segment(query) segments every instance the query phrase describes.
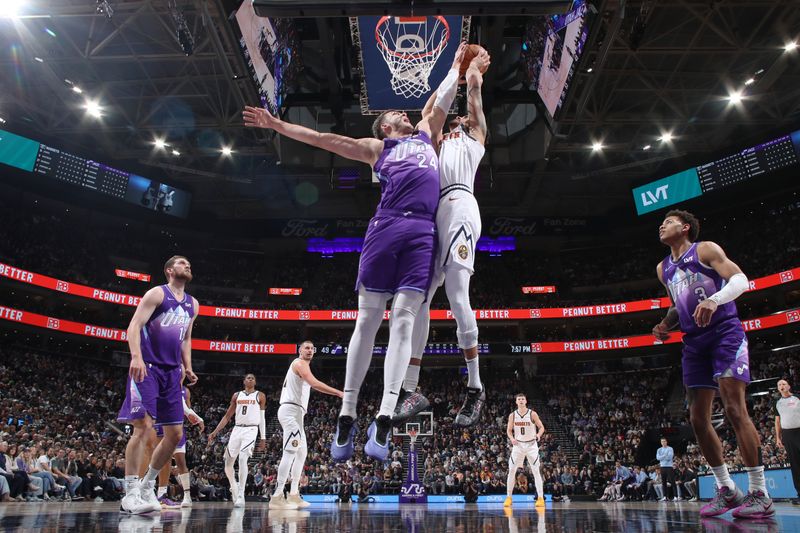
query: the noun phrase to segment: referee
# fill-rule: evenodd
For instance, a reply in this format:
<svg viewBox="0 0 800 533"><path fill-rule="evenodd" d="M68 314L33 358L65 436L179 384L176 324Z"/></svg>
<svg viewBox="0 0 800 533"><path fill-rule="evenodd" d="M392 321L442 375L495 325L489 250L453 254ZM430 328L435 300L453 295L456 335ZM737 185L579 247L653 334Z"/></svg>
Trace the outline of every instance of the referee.
<svg viewBox="0 0 800 533"><path fill-rule="evenodd" d="M781 396L775 406L775 426L776 442L778 447L785 447L791 468L793 480L796 491L800 494L800 400L792 394L789 383L783 379L778 381L777 388ZM791 501L796 505L800 505L800 500L796 498Z"/></svg>

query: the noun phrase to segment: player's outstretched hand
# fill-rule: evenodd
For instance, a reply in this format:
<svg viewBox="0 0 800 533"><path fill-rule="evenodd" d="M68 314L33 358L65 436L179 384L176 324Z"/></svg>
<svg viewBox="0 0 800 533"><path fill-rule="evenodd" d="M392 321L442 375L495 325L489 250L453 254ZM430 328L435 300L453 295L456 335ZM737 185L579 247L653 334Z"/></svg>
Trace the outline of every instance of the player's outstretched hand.
<svg viewBox="0 0 800 533"><path fill-rule="evenodd" d="M131 362L129 368L129 375L133 381L137 383L141 383L147 375L147 371L146 366L142 358L138 357L134 358L132 356Z"/></svg>
<svg viewBox="0 0 800 533"><path fill-rule="evenodd" d="M482 49L480 53L473 58L470 63L470 68L477 68L480 72L484 72L489 68L491 61L490 57L488 53L485 49Z"/></svg>
<svg viewBox="0 0 800 533"><path fill-rule="evenodd" d="M652 328L652 334L660 341L666 341L669 337L669 331L666 325L662 321Z"/></svg>
<svg viewBox="0 0 800 533"><path fill-rule="evenodd" d="M459 70L469 43L465 42L467 41L462 41L459 46L455 53L454 59L452 64L451 69L455 69Z"/></svg>
<svg viewBox="0 0 800 533"><path fill-rule="evenodd" d="M274 129L279 120L270 113L267 109L249 106L245 106L243 113L244 122L246 127L254 127L270 129Z"/></svg>
<svg viewBox="0 0 800 533"><path fill-rule="evenodd" d="M706 327L710 322L713 314L719 305L713 300L707 299L700 302L695 309L693 316L696 324L700 327Z"/></svg>

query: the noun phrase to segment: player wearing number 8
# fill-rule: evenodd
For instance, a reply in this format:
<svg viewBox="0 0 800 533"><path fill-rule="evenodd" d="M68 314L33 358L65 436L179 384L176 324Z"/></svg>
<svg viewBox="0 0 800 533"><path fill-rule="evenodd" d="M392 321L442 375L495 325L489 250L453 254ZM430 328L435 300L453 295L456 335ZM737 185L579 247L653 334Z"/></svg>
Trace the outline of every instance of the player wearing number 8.
<svg viewBox="0 0 800 533"><path fill-rule="evenodd" d="M545 429L537 413L527 407L527 399L525 393L518 393L515 398L517 409L508 416L507 435L512 445L512 449L509 458L509 471L507 481L507 496L504 503L504 507L512 507L512 496L518 468L523 467L526 457L534 477L537 494L536 507L544 507L543 480L540 470L540 459L538 445L538 441L544 433Z"/></svg>
<svg viewBox="0 0 800 533"><path fill-rule="evenodd" d="M691 423L701 449L715 477L717 488L715 498L700 510L701 516L710 517L722 514L732 509L735 518L765 518L775 513L766 488L760 453L760 438L748 414L745 399L745 388L750 379L748 347L746 335L740 322L734 300L748 289L749 283L739 267L728 258L720 246L712 242L698 242L699 222L695 216L685 211L673 210L668 212L659 229L659 236L662 243L670 247L671 252L657 267L658 278L666 287L673 303L666 316L652 331L658 340L666 340L670 330L679 325L684 334L682 364L684 385L687 392ZM749 480L749 491L746 496L734 485L723 459L721 443L711 423L712 403L718 390L728 418L733 427Z"/></svg>

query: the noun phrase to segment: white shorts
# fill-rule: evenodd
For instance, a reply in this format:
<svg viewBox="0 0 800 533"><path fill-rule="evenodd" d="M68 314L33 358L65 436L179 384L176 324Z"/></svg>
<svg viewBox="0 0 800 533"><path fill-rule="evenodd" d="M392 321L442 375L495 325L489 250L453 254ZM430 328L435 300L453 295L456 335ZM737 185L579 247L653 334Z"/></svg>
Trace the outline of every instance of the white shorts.
<svg viewBox="0 0 800 533"><path fill-rule="evenodd" d="M235 426L230 436L227 448L227 452L230 457L236 457L240 454L247 454L248 457L251 457L255 446L256 439L258 436L258 426Z"/></svg>
<svg viewBox="0 0 800 533"><path fill-rule="evenodd" d="M475 197L466 191L456 190L441 198L437 211L436 224L438 235L438 250L437 263L435 273L440 276L449 266L458 265L468 270L470 274L474 273L474 260L477 242L480 237L482 227L479 209Z"/></svg>
<svg viewBox="0 0 800 533"><path fill-rule="evenodd" d="M303 422L305 411L298 405L290 404L281 404L277 413L278 419L283 431L283 450L295 452L306 445L306 436L304 431Z"/></svg>
<svg viewBox="0 0 800 533"><path fill-rule="evenodd" d="M538 470L540 466L540 459L538 445L537 441L525 442L518 442L518 444L513 446L510 457L510 468L520 468L524 467L524 461L527 457L531 470Z"/></svg>

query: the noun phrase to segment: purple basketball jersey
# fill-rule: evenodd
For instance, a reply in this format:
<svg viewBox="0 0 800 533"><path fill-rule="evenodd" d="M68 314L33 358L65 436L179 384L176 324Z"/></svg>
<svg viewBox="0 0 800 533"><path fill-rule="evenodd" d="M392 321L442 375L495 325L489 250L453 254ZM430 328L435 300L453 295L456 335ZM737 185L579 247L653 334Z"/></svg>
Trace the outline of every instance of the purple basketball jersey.
<svg viewBox="0 0 800 533"><path fill-rule="evenodd" d="M423 214L435 214L439 196L439 162L430 138L427 133L421 131L412 136L398 139L384 139L384 148L373 169L380 180L382 193L378 209L384 209Z"/></svg>
<svg viewBox="0 0 800 533"><path fill-rule="evenodd" d="M711 330L720 323L731 318L738 318L737 310L734 301L719 306L712 316L710 324L704 328L698 327L694 320L693 315L698 304L723 288L726 282L714 269L701 263L698 257L697 249L698 243L693 243L687 251L674 262L670 254L662 261L662 276L678 312L681 331L690 336L698 335Z"/></svg>
<svg viewBox="0 0 800 533"><path fill-rule="evenodd" d="M181 365L181 345L194 314L193 298L186 292L183 299L179 303L166 284L161 286L164 293L164 300L156 309L141 332L141 345L143 360L148 363L169 367L175 367Z"/></svg>

